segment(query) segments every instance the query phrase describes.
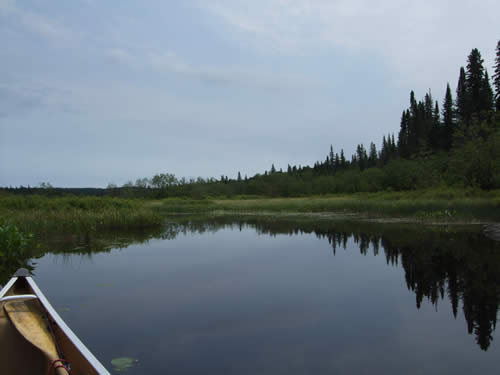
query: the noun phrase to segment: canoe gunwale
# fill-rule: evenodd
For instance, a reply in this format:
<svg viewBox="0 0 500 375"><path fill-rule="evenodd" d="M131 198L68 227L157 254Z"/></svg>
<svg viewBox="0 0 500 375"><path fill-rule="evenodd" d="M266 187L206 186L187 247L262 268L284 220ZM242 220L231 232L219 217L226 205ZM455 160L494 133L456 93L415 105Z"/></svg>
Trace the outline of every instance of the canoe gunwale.
<svg viewBox="0 0 500 375"><path fill-rule="evenodd" d="M27 300L38 299L38 297L36 295L32 294L25 294L21 295L16 295L12 296L0 297L0 302L4 302L16 300Z"/></svg>
<svg viewBox="0 0 500 375"><path fill-rule="evenodd" d="M13 276L0 292L0 299L4 297L8 292L20 278L24 278L51 319L56 323L59 328L67 338L69 340L85 359L95 370L98 374L107 375L111 375L93 354L88 349L73 332L55 310L45 296L33 279L29 276L25 277L19 277Z"/></svg>
<svg viewBox="0 0 500 375"><path fill-rule="evenodd" d="M108 375L110 374L91 352L88 349L72 331L53 308L50 304L37 285L31 277L25 277L26 280L34 292L38 297L39 301L46 310L49 315L64 333L67 337L74 345L82 355L94 368L99 374Z"/></svg>
<svg viewBox="0 0 500 375"><path fill-rule="evenodd" d="M6 293L10 290L17 280L18 278L16 277L12 277L7 284L1 289L0 294L0 298L3 298Z"/></svg>

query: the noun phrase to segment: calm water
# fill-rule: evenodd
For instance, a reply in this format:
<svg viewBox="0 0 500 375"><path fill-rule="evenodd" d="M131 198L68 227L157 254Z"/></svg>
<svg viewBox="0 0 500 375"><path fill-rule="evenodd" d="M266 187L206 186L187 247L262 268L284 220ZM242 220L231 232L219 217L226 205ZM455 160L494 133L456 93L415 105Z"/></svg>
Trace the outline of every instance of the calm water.
<svg viewBox="0 0 500 375"><path fill-rule="evenodd" d="M207 222L200 220L171 224L162 235L145 242L103 251L103 245L90 239L81 239L77 253L49 253L35 261L35 279L64 319L111 372L115 372L110 362L114 357L130 357L138 360L126 374L468 374L474 373L491 374L499 372L500 337L495 328L500 297L500 246L482 236L477 228L422 228L414 226L283 221L247 219L241 220L220 219ZM122 246L127 245L127 239L121 238Z"/></svg>

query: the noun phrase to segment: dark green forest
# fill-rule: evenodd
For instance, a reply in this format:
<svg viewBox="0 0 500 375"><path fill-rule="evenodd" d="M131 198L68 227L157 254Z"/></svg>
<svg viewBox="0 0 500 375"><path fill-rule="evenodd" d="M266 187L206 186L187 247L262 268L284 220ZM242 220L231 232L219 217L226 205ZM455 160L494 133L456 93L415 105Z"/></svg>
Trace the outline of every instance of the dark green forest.
<svg viewBox="0 0 500 375"><path fill-rule="evenodd" d="M277 197L285 197L343 193L413 190L435 188L473 188L487 190L500 189L500 40L496 47L496 56L491 80L479 49L472 49L464 67L460 67L455 92L447 82L444 91L444 98L441 103L428 92L419 101L412 90L409 97L409 107L402 112L399 133L383 135L380 150L373 141L368 147L358 143L355 153L349 158L332 144L325 158L312 166L288 165L286 170L276 168L273 163L268 171L248 177L238 172L236 179L223 175L218 178L180 179L169 173L158 174L150 178L138 178L135 183L130 181L120 187L111 184L105 189L72 189L54 188L47 182L35 188L25 187L3 189L13 193L59 195L70 193L78 195L98 195L155 198L176 197L201 198L211 196L225 196L230 197L243 195Z"/></svg>

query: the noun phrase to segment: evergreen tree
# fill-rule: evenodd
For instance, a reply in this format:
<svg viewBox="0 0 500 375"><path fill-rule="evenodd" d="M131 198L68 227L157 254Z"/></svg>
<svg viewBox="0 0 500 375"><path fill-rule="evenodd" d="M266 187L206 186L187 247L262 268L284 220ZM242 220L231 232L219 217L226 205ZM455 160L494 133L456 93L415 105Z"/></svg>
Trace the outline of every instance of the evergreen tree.
<svg viewBox="0 0 500 375"><path fill-rule="evenodd" d="M427 114L426 105L424 101L419 101L417 105L417 116L415 119L416 141L415 148L414 152L425 153L427 149L428 141L429 123L432 118L432 101L430 107L431 110L429 114Z"/></svg>
<svg viewBox="0 0 500 375"><path fill-rule="evenodd" d="M388 154L389 150L388 144L386 138L384 134L382 141L382 145L380 153L380 160L382 165L385 165L387 162L389 158Z"/></svg>
<svg viewBox="0 0 500 375"><path fill-rule="evenodd" d="M441 126L440 112L438 103L436 100L435 104L432 117L432 121L430 135L429 143L434 151L443 147L443 143L442 136L443 136Z"/></svg>
<svg viewBox="0 0 500 375"><path fill-rule="evenodd" d="M370 144L369 158L368 156L369 166L370 167L375 167L377 163L377 158L378 160L376 146L372 141Z"/></svg>
<svg viewBox="0 0 500 375"><path fill-rule="evenodd" d="M364 170L366 168L368 159L366 151L363 144L358 144L356 153L356 157L359 165L360 170Z"/></svg>
<svg viewBox="0 0 500 375"><path fill-rule="evenodd" d="M333 171L335 167L334 165L335 159L333 148L332 144L330 147L329 159L329 163L328 168L331 170L329 171Z"/></svg>
<svg viewBox="0 0 500 375"><path fill-rule="evenodd" d="M456 91L456 108L457 112L458 120L463 123L467 123L469 118L469 97L467 88L466 83L466 78L465 69L461 66L460 71L459 78Z"/></svg>
<svg viewBox="0 0 500 375"><path fill-rule="evenodd" d="M391 158L396 158L398 153L397 146L395 140L394 133L392 133L391 136Z"/></svg>
<svg viewBox="0 0 500 375"><path fill-rule="evenodd" d="M272 174L276 173L276 170L274 164L272 164L270 172L270 174Z"/></svg>
<svg viewBox="0 0 500 375"><path fill-rule="evenodd" d="M241 175L239 170L238 173L237 180L240 181L242 180Z"/></svg>
<svg viewBox="0 0 500 375"><path fill-rule="evenodd" d="M497 44L496 51L496 55L494 68L493 81L493 85L495 89L495 107L497 112L500 112L500 39Z"/></svg>
<svg viewBox="0 0 500 375"><path fill-rule="evenodd" d="M415 99L415 95L413 91L411 91L410 96L410 114L408 118L408 155L410 155L417 151L420 139L422 134L421 127L423 111L423 103L418 103Z"/></svg>
<svg viewBox="0 0 500 375"><path fill-rule="evenodd" d="M346 167L346 162L345 155L343 149L341 149L340 160L340 164L342 169L345 169Z"/></svg>
<svg viewBox="0 0 500 375"><path fill-rule="evenodd" d="M406 158L409 156L408 147L408 126L409 112L407 111L403 111L401 119L399 135L398 136L398 145L399 153L401 157Z"/></svg>
<svg viewBox="0 0 500 375"><path fill-rule="evenodd" d="M488 109L482 106L485 104L483 103L484 75L484 71L483 62L484 62L478 49L473 49L468 57L468 61L466 75L466 88L470 102L470 115L474 114L479 115L482 111Z"/></svg>
<svg viewBox="0 0 500 375"><path fill-rule="evenodd" d="M453 104L453 100L449 83L447 85L443 107L443 146L445 150L450 150L452 143L452 137L455 126L455 121Z"/></svg>
<svg viewBox="0 0 500 375"><path fill-rule="evenodd" d="M485 73L483 79L481 93L480 103L481 111L485 111L488 112L494 109L494 96L492 88L490 84L489 76L487 71L485 68Z"/></svg>

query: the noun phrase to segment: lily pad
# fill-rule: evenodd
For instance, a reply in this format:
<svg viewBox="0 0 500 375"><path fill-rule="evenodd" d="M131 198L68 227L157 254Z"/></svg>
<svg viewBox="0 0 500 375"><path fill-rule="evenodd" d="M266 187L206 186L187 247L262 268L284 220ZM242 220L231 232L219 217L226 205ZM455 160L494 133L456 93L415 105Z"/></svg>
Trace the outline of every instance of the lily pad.
<svg viewBox="0 0 500 375"><path fill-rule="evenodd" d="M139 360L129 357L118 357L120 358L115 358L111 360L111 364L114 366L114 370L118 372L122 372L126 371L132 367Z"/></svg>

